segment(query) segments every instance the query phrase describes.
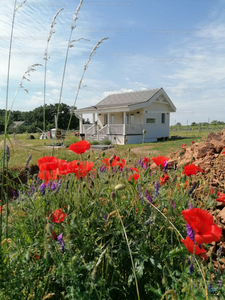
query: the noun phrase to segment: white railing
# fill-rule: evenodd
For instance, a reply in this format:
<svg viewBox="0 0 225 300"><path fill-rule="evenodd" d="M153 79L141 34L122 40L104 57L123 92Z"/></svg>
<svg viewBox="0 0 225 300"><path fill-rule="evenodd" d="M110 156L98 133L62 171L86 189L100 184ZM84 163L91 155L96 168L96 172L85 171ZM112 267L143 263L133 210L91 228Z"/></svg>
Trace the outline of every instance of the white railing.
<svg viewBox="0 0 225 300"><path fill-rule="evenodd" d="M105 135L109 133L109 127L108 126L110 125L107 124L104 126L100 129L99 129L98 133L100 134L98 135Z"/></svg>
<svg viewBox="0 0 225 300"><path fill-rule="evenodd" d="M126 124L125 133L126 134L142 134L143 132L143 128L142 124Z"/></svg>
<svg viewBox="0 0 225 300"><path fill-rule="evenodd" d="M87 128L85 132L84 131L85 135L85 138L88 139L88 138L96 133L96 126L94 123L91 127Z"/></svg>
<svg viewBox="0 0 225 300"><path fill-rule="evenodd" d="M93 126L93 124L82 124L82 133L85 133L89 128Z"/></svg>
<svg viewBox="0 0 225 300"><path fill-rule="evenodd" d="M110 135L117 134L124 134L124 124L110 124L109 127L109 133Z"/></svg>

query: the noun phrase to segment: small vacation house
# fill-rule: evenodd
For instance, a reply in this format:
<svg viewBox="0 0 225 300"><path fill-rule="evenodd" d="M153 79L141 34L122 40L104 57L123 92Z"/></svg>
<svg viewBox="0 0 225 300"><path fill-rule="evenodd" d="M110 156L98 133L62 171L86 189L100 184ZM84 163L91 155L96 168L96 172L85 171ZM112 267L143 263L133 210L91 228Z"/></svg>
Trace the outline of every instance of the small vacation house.
<svg viewBox="0 0 225 300"><path fill-rule="evenodd" d="M86 140L90 141L97 140L101 142L107 139L108 140L115 144L125 144L142 143L143 139L143 130L145 133L144 142L153 142L160 138L168 138L169 136L170 113L176 111L176 108L162 87L157 89L154 89L130 92L111 94L94 106L78 109L75 112L80 119L80 134L84 134ZM93 114L93 124L82 124L83 114Z"/></svg>

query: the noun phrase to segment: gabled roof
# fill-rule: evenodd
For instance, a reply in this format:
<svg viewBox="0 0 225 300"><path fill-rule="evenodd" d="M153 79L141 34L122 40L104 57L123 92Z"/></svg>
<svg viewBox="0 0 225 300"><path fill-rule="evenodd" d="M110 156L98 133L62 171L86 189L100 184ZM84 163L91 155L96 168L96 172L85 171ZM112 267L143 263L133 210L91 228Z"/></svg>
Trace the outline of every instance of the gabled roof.
<svg viewBox="0 0 225 300"><path fill-rule="evenodd" d="M124 106L128 106L148 101L149 100L161 89L159 88L155 89L154 89L139 91L129 92L113 94L110 95L105 98L96 105L97 108L117 107Z"/></svg>
<svg viewBox="0 0 225 300"><path fill-rule="evenodd" d="M118 108L134 106L140 104L145 106L145 103L156 100L155 99L155 98L162 94L163 94L166 100L167 104L169 104L172 110L170 111L176 111L176 109L172 102L168 96L165 92L163 88L157 88L155 89L151 89L147 90L137 91L121 93L117 93L109 95L94 106L86 107L87 108L77 109L78 114L80 112L86 113L84 112L93 110L93 112L95 111L113 108Z"/></svg>

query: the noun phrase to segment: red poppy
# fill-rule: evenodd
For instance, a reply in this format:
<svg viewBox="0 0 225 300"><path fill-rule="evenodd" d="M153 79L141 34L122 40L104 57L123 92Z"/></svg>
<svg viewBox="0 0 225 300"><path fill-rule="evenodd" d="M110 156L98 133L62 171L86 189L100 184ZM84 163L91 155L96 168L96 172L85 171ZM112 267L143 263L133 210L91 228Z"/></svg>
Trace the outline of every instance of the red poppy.
<svg viewBox="0 0 225 300"><path fill-rule="evenodd" d="M150 163L151 159L146 157L144 157L143 160L143 162Z"/></svg>
<svg viewBox="0 0 225 300"><path fill-rule="evenodd" d="M202 170L200 167L193 164L189 165L184 167L184 170L183 174L186 174L184 175L189 176L197 174L197 172L203 172L203 168Z"/></svg>
<svg viewBox="0 0 225 300"><path fill-rule="evenodd" d="M108 166L113 166L111 167L116 166L122 164L117 160L110 158L106 158L101 161Z"/></svg>
<svg viewBox="0 0 225 300"><path fill-rule="evenodd" d="M69 173L75 173L78 179L80 179L80 177L84 178L91 170L93 168L94 164L93 162L81 161L75 160L70 163L68 169L69 169Z"/></svg>
<svg viewBox="0 0 225 300"><path fill-rule="evenodd" d="M139 170L137 168L133 167L134 168L129 168L132 170L138 173L139 173Z"/></svg>
<svg viewBox="0 0 225 300"><path fill-rule="evenodd" d="M184 241L182 238L181 242L183 242L189 252L193 254L199 255L207 259L207 257L204 253L208 252L202 247L201 249L197 244L195 245L193 240L188 236L187 236Z"/></svg>
<svg viewBox="0 0 225 300"><path fill-rule="evenodd" d="M55 223L59 223L63 222L64 218L67 216L61 209L58 209L54 211L51 213L51 221Z"/></svg>
<svg viewBox="0 0 225 300"><path fill-rule="evenodd" d="M223 202L221 203L225 204L225 194L223 193L217 192L217 194L218 198L216 200L219 202Z"/></svg>
<svg viewBox="0 0 225 300"><path fill-rule="evenodd" d="M128 181L134 181L132 180L137 181L139 179L140 175L137 173L133 173L135 174L130 175L128 179Z"/></svg>
<svg viewBox="0 0 225 300"><path fill-rule="evenodd" d="M210 190L210 195L213 195L215 191L212 187Z"/></svg>
<svg viewBox="0 0 225 300"><path fill-rule="evenodd" d="M194 141L191 141L191 144L194 144Z"/></svg>
<svg viewBox="0 0 225 300"><path fill-rule="evenodd" d="M46 185L48 184L49 180L59 179L60 178L60 174L58 174L58 172L56 170L50 171L43 170L39 172L38 177L43 180L44 180Z"/></svg>
<svg viewBox="0 0 225 300"><path fill-rule="evenodd" d="M91 145L90 143L84 140L80 141L79 141L70 145L69 147L69 151L70 150L76 153L77 154L85 153L86 151L90 149Z"/></svg>
<svg viewBox="0 0 225 300"><path fill-rule="evenodd" d="M183 148L183 145L180 146Z"/></svg>
<svg viewBox="0 0 225 300"><path fill-rule="evenodd" d="M161 186L165 184L169 179L169 176L166 174L163 175L165 176L160 177L160 184Z"/></svg>
<svg viewBox="0 0 225 300"><path fill-rule="evenodd" d="M182 211L183 216L187 222L196 233L195 235L195 239L198 244L209 243L220 240L222 233L222 229L217 226L213 221L213 216L207 211L203 210L199 208L194 208Z"/></svg>
<svg viewBox="0 0 225 300"><path fill-rule="evenodd" d="M123 168L124 168L126 161L127 160L123 159L122 160L120 164L120 167Z"/></svg>
<svg viewBox="0 0 225 300"><path fill-rule="evenodd" d="M39 256L36 254L35 253L34 258L37 260L39 260Z"/></svg>
<svg viewBox="0 0 225 300"><path fill-rule="evenodd" d="M164 156L159 156L155 157L152 157L153 162L158 166L161 165L161 167L164 167L166 161L170 161L168 160L170 159Z"/></svg>
<svg viewBox="0 0 225 300"><path fill-rule="evenodd" d="M59 162L57 158L53 156L45 156L41 158L40 158L37 163L38 166L40 171L44 170L49 171L55 170L58 166Z"/></svg>
<svg viewBox="0 0 225 300"><path fill-rule="evenodd" d="M185 142L184 146L188 146L187 145Z"/></svg>
<svg viewBox="0 0 225 300"><path fill-rule="evenodd" d="M116 155L115 160L120 161L120 157L118 155L117 157Z"/></svg>

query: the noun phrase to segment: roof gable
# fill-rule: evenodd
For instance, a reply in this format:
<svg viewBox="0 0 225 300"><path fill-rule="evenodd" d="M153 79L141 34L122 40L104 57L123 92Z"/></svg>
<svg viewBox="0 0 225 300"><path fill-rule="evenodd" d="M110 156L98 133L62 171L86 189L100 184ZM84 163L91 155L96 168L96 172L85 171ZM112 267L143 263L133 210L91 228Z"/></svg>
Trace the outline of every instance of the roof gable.
<svg viewBox="0 0 225 300"><path fill-rule="evenodd" d="M154 96L160 89L161 88L157 88L157 89L146 90L122 93L118 93L109 95L105 98L102 100L96 105L97 109L100 108L114 107L129 106L135 104L146 102Z"/></svg>

